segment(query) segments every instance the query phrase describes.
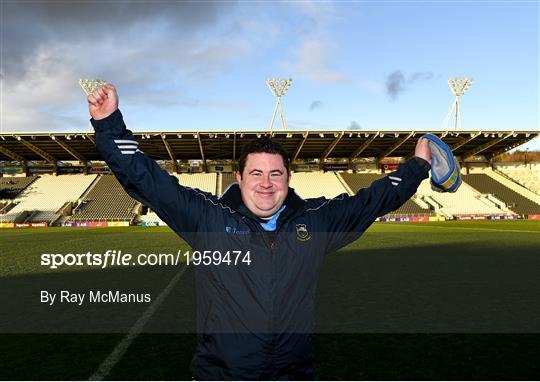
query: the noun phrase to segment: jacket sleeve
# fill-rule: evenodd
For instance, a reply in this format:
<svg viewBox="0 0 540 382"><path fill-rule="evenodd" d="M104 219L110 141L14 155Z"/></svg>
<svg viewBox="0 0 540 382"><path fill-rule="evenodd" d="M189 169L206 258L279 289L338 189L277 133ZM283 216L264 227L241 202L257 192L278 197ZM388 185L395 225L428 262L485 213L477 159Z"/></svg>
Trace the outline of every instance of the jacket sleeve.
<svg viewBox="0 0 540 382"><path fill-rule="evenodd" d="M204 216L203 193L192 189L180 186L176 177L170 175L153 160L145 155L138 147L138 143L131 131L126 128L121 112L117 109L113 114L101 120L90 119L95 131L96 148L128 194L150 208L176 232L187 240L183 233L197 231L199 221Z"/></svg>
<svg viewBox="0 0 540 382"><path fill-rule="evenodd" d="M369 187L359 190L356 195L350 196L343 194L333 199L328 200L322 208L324 218L327 223L325 228L328 236L326 253L332 252L358 239L361 235L377 218L397 209L413 196L423 179L427 179L430 166L428 162L415 156L400 166L398 170L372 183Z"/></svg>

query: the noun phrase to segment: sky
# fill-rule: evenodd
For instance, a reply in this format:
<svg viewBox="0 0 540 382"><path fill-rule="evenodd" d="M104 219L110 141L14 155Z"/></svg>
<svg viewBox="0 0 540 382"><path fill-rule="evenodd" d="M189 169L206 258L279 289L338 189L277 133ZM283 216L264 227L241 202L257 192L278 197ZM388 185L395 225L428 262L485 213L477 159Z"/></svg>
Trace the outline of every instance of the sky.
<svg viewBox="0 0 540 382"><path fill-rule="evenodd" d="M114 84L118 89L121 110L129 128L134 131L267 130L276 100L264 82L270 78L292 78L294 82L282 100L288 130L441 130L454 98L446 81L451 77L472 77L474 83L460 100L462 130L540 130L539 27L540 1L294 1L286 2L260 1L24 1L0 0L0 129L4 132L61 132L90 130L86 96L78 84L79 78L99 78ZM539 138L520 149L540 150Z"/></svg>

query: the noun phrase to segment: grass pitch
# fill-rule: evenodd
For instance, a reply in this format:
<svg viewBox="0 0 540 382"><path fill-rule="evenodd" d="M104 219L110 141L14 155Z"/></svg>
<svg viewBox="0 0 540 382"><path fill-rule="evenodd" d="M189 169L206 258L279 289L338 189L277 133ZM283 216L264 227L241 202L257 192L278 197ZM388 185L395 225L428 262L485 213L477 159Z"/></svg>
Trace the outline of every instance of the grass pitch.
<svg viewBox="0 0 540 382"><path fill-rule="evenodd" d="M479 221L475 222L459 222L376 224L358 241L326 258L320 278L318 312L319 333L316 339L317 379L492 379L540 379L540 367L537 359L540 352L540 316L538 298L540 294L540 221ZM187 245L167 228L128 227L124 228L64 228L0 230L0 276L2 309L18 309L25 300L22 294L50 283L57 286L74 281L96 282L105 275L107 283L117 280L133 288L150 284L158 295L178 269L162 268L145 274L135 268L96 270L91 267L48 269L40 265L40 255L44 253L103 252L110 248L135 253L140 252L171 253L188 249ZM122 339L125 332L114 330L99 334L47 334L47 327L31 326L34 333L0 333L0 379L88 379ZM152 332L168 319L187 327L193 324L194 301L193 270L188 269L140 334L113 367L106 379L191 379L189 365L196 343L195 334L170 330L161 334ZM34 324L35 317L22 311L21 326ZM127 330L144 310L130 312L134 320L125 323ZM69 310L55 316L67 320ZM113 310L109 318L121 314Z"/></svg>

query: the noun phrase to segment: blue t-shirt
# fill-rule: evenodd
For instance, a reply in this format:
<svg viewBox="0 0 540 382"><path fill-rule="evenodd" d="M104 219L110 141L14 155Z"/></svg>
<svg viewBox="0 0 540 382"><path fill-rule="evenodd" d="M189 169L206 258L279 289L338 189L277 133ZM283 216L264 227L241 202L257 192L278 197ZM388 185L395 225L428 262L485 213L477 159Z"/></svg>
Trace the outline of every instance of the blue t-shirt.
<svg viewBox="0 0 540 382"><path fill-rule="evenodd" d="M265 231L275 231L277 223L278 218L280 214L286 207L284 204L272 217L267 220L265 218L265 221L260 223L262 227Z"/></svg>

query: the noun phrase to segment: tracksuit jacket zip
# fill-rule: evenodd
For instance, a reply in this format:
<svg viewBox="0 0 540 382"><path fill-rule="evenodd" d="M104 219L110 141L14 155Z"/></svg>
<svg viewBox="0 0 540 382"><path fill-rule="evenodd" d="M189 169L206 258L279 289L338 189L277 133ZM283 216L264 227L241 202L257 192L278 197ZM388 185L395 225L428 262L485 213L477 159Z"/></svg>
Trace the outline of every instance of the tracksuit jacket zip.
<svg viewBox="0 0 540 382"><path fill-rule="evenodd" d="M286 207L278 218L275 232L265 232L255 217L243 204L238 185L233 185L220 197L178 184L178 178L170 175L144 154L132 133L126 127L119 109L107 118L91 122L95 129L96 147L128 194L150 208L195 250L234 250L251 251L251 265L242 263L237 266L195 266L198 345L191 365L193 378L200 380L314 379L313 333L315 329L315 294L319 271L324 255L335 251L356 240L379 217L398 208L414 194L421 181L428 177L429 163L416 157L399 166L398 170L376 181L353 196L342 194L334 198L301 199L290 187L285 203Z"/></svg>

